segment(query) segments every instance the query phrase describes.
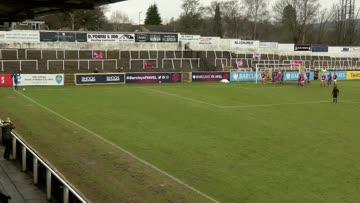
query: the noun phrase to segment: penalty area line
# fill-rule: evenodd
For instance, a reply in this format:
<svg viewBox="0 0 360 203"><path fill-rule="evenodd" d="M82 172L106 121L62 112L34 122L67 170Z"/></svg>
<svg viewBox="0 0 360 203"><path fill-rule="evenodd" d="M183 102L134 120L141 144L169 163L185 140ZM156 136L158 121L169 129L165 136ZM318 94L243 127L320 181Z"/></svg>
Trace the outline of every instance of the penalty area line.
<svg viewBox="0 0 360 203"><path fill-rule="evenodd" d="M221 202L198 190L179 179L172 175L162 170L156 166L140 158L139 157L123 148L108 140L96 133L77 123L65 117L51 109L43 105L31 98L15 90L14 90L16 93L35 104L36 105L47 111L68 122L90 134L104 142L112 146L126 154L145 165L154 170L166 176L181 185L191 190L196 193L213 202L217 203Z"/></svg>

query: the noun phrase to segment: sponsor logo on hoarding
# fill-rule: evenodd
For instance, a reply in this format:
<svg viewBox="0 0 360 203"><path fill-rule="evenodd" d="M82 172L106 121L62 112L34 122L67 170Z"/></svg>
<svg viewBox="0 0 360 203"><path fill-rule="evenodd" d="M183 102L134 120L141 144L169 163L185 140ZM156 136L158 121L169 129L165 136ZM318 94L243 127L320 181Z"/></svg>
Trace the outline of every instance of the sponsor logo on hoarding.
<svg viewBox="0 0 360 203"><path fill-rule="evenodd" d="M60 86L64 85L64 74L19 74L21 75L17 76L19 86Z"/></svg>
<svg viewBox="0 0 360 203"><path fill-rule="evenodd" d="M96 82L96 78L97 77L93 76L88 77L90 76L83 76L85 77L81 77L81 81L84 82Z"/></svg>
<svg viewBox="0 0 360 203"><path fill-rule="evenodd" d="M200 35L180 35L179 41L196 41L200 40L201 35L200 37Z"/></svg>
<svg viewBox="0 0 360 203"><path fill-rule="evenodd" d="M347 74L347 79L350 80L359 80L360 78L360 71L348 71Z"/></svg>
<svg viewBox="0 0 360 203"><path fill-rule="evenodd" d="M297 81L299 78L299 72L297 71L293 72L286 72L284 76L284 80L289 81ZM315 76L314 72L310 72L310 80L314 80L314 74ZM306 79L306 73L303 73L305 77Z"/></svg>
<svg viewBox="0 0 360 203"><path fill-rule="evenodd" d="M195 82L215 82L220 81L223 79L231 80L230 79L230 73L228 72L193 72L192 75L192 81Z"/></svg>
<svg viewBox="0 0 360 203"><path fill-rule="evenodd" d="M299 44L295 44L294 47L294 51L311 51L311 45L305 45Z"/></svg>
<svg viewBox="0 0 360 203"><path fill-rule="evenodd" d="M101 84L124 84L125 82L125 74L123 73L113 73L115 74L110 73L108 74L76 74L75 76L76 84L78 85L82 85Z"/></svg>
<svg viewBox="0 0 360 203"><path fill-rule="evenodd" d="M181 82L181 80L182 78L180 73L128 73L126 76L126 83L174 83Z"/></svg>
<svg viewBox="0 0 360 203"><path fill-rule="evenodd" d="M311 51L314 52L328 52L328 46L326 45L312 45L311 47Z"/></svg>
<svg viewBox="0 0 360 203"><path fill-rule="evenodd" d="M178 34L135 34L135 42L149 42L153 43L157 42L170 43L174 43L178 42Z"/></svg>
<svg viewBox="0 0 360 203"><path fill-rule="evenodd" d="M107 76L106 79L106 81L111 82L116 82L121 81L120 77L118 76Z"/></svg>
<svg viewBox="0 0 360 203"><path fill-rule="evenodd" d="M64 79L63 75L57 75L55 79L58 84L62 84L63 82L63 77Z"/></svg>
<svg viewBox="0 0 360 203"><path fill-rule="evenodd" d="M277 49L278 47L278 43L274 42L260 42L259 44L259 48L264 49Z"/></svg>
<svg viewBox="0 0 360 203"><path fill-rule="evenodd" d="M1 41L12 42L40 42L40 32L38 31L26 31L14 30L12 31L0 31L0 39Z"/></svg>
<svg viewBox="0 0 360 203"><path fill-rule="evenodd" d="M259 43L260 43L259 41L249 40L232 40L231 46L234 48L249 49L255 49L259 48Z"/></svg>
<svg viewBox="0 0 360 203"><path fill-rule="evenodd" d="M96 33L92 34L87 34L88 42L113 42L128 41L130 42L135 40L135 38L134 34L125 34L107 33Z"/></svg>
<svg viewBox="0 0 360 203"><path fill-rule="evenodd" d="M256 81L256 73L254 72L231 72L230 74L231 78L230 76L230 81L235 82L249 82ZM261 78L261 74L258 74L258 80L262 79Z"/></svg>

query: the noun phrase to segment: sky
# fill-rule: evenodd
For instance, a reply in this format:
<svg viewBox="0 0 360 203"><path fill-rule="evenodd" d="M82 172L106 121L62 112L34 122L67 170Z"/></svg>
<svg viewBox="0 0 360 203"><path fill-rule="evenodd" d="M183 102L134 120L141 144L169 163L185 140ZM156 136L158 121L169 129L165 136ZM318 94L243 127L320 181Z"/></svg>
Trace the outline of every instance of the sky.
<svg viewBox="0 0 360 203"><path fill-rule="evenodd" d="M112 11L116 10L120 10L124 13L128 15L134 24L139 24L139 15L140 13L141 24L145 17L146 11L149 6L155 3L157 4L162 18L163 22L167 22L173 17L178 17L182 11L181 10L181 4L182 0L126 0L128 1L111 4L107 7L108 11L107 16L109 16ZM330 8L333 3L338 0L319 0L320 4L324 7L328 7ZM200 0L203 6L209 5L213 0ZM270 0L270 8L275 0ZM218 0L223 1L225 0Z"/></svg>

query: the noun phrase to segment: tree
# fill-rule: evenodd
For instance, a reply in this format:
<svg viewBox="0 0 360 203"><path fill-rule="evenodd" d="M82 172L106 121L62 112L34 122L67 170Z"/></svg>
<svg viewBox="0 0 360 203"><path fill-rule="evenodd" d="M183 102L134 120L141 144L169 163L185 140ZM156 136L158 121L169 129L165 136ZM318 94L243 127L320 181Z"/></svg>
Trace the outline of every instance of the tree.
<svg viewBox="0 0 360 203"><path fill-rule="evenodd" d="M257 27L259 22L263 21L268 14L266 0L243 0L243 3L247 12L247 16L252 23L252 39L254 39L258 38L258 36Z"/></svg>
<svg viewBox="0 0 360 203"><path fill-rule="evenodd" d="M180 17L180 26L181 30L187 33L198 34L199 30L200 32L199 27L200 27L202 23L201 14L202 9L200 6L200 0L182 0L182 6L183 12Z"/></svg>
<svg viewBox="0 0 360 203"><path fill-rule="evenodd" d="M325 42L325 35L329 29L327 28L329 27L332 15L329 11L329 10L325 8L321 10L320 11L317 16L316 25L316 34L317 32L316 39L315 39L318 44L321 44Z"/></svg>
<svg viewBox="0 0 360 203"><path fill-rule="evenodd" d="M151 5L148 9L146 14L145 25L161 25L162 21L159 13L158 8L156 4L152 4L154 5Z"/></svg>
<svg viewBox="0 0 360 203"><path fill-rule="evenodd" d="M222 20L221 14L220 5L219 3L216 3L215 13L214 17L213 30L216 35L220 37L223 37Z"/></svg>
<svg viewBox="0 0 360 203"><path fill-rule="evenodd" d="M240 11L244 10L241 5L240 5L238 0L229 0L227 1L221 3L221 4L223 19L225 26L225 30L227 38L228 37L238 38L240 37L240 33L239 24L241 20L241 15Z"/></svg>
<svg viewBox="0 0 360 203"><path fill-rule="evenodd" d="M129 15L127 15L119 10L117 10L112 12L108 20L111 25L112 29L112 31L126 31L126 29L132 22L128 16Z"/></svg>
<svg viewBox="0 0 360 203"><path fill-rule="evenodd" d="M299 42L304 43L306 42L306 37L311 27L311 25L315 23L316 16L318 11L320 7L320 5L317 0L279 0L274 3L273 9L275 14L275 19L277 19L279 23L280 22L282 21L283 13L285 8L289 5L291 5L296 11L296 20L298 29L297 30L299 33ZM279 17L281 18L279 21Z"/></svg>
<svg viewBox="0 0 360 203"><path fill-rule="evenodd" d="M194 16L198 14L199 13L200 1L198 0L183 0L183 2L181 6L184 12L184 16Z"/></svg>
<svg viewBox="0 0 360 203"><path fill-rule="evenodd" d="M103 8L97 7L91 10L71 10L63 13L59 13L50 15L40 18L44 20L49 27L49 29L60 30L58 29L65 30L102 30L106 27L107 23Z"/></svg>
<svg viewBox="0 0 360 203"><path fill-rule="evenodd" d="M115 11L113 11L110 16L109 21L109 22L117 24L131 24L132 22L129 17L129 16L122 12L123 11L117 10Z"/></svg>
<svg viewBox="0 0 360 203"><path fill-rule="evenodd" d="M298 26L296 9L291 5L289 4L284 8L282 16L282 26L285 31L290 34L291 41L292 39L294 43L298 43L299 39L298 32Z"/></svg>
<svg viewBox="0 0 360 203"><path fill-rule="evenodd" d="M356 39L357 32L356 28L358 27L358 21L357 19L359 15L359 10L358 10L354 7L350 7L346 5L344 1L339 1L338 3L334 4L332 11L333 14L334 12L333 20L335 23L336 27L334 31L335 36L336 40L336 44L341 45L352 45L355 43Z"/></svg>

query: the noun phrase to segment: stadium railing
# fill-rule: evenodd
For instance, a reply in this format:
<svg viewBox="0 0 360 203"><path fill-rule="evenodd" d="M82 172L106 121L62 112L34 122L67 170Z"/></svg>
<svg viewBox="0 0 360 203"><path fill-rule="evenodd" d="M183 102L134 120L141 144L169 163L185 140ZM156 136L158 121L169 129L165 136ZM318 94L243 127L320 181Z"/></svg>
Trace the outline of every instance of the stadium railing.
<svg viewBox="0 0 360 203"><path fill-rule="evenodd" d="M67 60L47 60L47 70L50 71L50 63L62 62L62 68L65 73L65 63L68 62L77 62L77 68L80 72L80 63L83 62L87 62L87 69L90 70L90 62L101 62L101 70L104 70L104 63L107 62L115 62L115 68L117 71L118 67L118 63L117 59L76 59L70 60L71 59Z"/></svg>
<svg viewBox="0 0 360 203"><path fill-rule="evenodd" d="M0 59L3 59L4 52L14 52L16 56L16 59L15 57L11 59L15 59L18 60L19 58L19 53L18 49L0 49Z"/></svg>
<svg viewBox="0 0 360 203"><path fill-rule="evenodd" d="M19 155L20 159L21 166L21 170L25 172L29 169L28 165L28 161L29 157L33 159L32 168L33 182L35 185L39 183L39 179L40 173L39 169L40 165L46 168L46 195L48 200L52 200L52 192L54 181L52 181L52 178L56 178L62 185L62 203L74 202L78 202L85 203L89 202L67 179L53 166L35 150L27 144L25 140L16 133L12 132L13 137L12 148L13 148L12 153L12 158L17 161L17 155ZM20 148L20 151L17 149ZM16 153L21 152L18 154Z"/></svg>
<svg viewBox="0 0 360 203"><path fill-rule="evenodd" d="M1 70L2 72L6 71L4 69L4 64L13 62L18 63L19 63L19 67L18 65L20 71L24 70L23 69L23 64L24 62L28 62L35 63L35 67L37 72L39 68L38 65L38 60L0 60L1 64ZM16 72L16 70L12 70L11 72L15 72L14 71Z"/></svg>

